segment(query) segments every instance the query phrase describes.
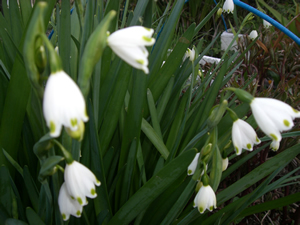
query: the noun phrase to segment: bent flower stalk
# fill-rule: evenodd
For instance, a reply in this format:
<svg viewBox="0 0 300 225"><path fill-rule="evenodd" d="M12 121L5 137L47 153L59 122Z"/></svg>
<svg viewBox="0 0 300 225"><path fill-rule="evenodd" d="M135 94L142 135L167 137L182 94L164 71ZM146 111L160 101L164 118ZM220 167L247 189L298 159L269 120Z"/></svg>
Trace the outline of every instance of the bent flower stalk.
<svg viewBox="0 0 300 225"><path fill-rule="evenodd" d="M60 71L50 75L46 84L43 101L43 111L46 122L50 130L50 136L54 137L58 137L61 132L62 125L69 129L69 133L75 132L79 130L74 138L79 139L81 138L84 130L82 126L84 126L83 122L88 121L88 117L86 111L86 106L84 98L79 88L73 80L64 72L64 71Z"/></svg>
<svg viewBox="0 0 300 225"><path fill-rule="evenodd" d="M254 129L246 122L240 119L238 119L234 121L232 128L232 141L237 155L239 155L242 153L242 149L245 149L251 151L253 150L253 146L254 144L258 144L261 142L258 138Z"/></svg>
<svg viewBox="0 0 300 225"><path fill-rule="evenodd" d="M87 203L86 197L93 198L97 197L95 186L95 185L100 186L100 182L96 177L88 168L76 161L71 162L73 163L67 164L66 165L64 175L66 186L68 192L72 198L77 200L80 205L86 205Z"/></svg>
<svg viewBox="0 0 300 225"><path fill-rule="evenodd" d="M294 125L293 120L300 117L300 112L294 109L289 105L281 101L276 99L266 98L258 98L253 99L250 104L251 109L254 117L258 125L263 132L272 139L271 149L275 151L278 150L280 142L282 138L280 132L290 130Z"/></svg>
<svg viewBox="0 0 300 225"><path fill-rule="evenodd" d="M154 31L153 29L149 29L141 26L133 26L129 27L115 31L115 32L108 36L107 42L110 47L114 52L118 56L134 68L143 70L147 74L149 73L148 64L148 56L149 54L145 46L151 46L155 43L155 39L151 37Z"/></svg>

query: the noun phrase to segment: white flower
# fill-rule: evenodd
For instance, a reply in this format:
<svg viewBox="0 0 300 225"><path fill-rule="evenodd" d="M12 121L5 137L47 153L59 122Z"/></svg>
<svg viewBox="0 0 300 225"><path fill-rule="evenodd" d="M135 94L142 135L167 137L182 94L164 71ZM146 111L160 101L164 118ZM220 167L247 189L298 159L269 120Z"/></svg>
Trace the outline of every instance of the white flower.
<svg viewBox="0 0 300 225"><path fill-rule="evenodd" d="M232 130L232 141L237 155L239 155L242 153L242 149L245 149L251 151L253 150L253 146L254 144L258 144L261 142L258 138L255 131L254 130L248 123L240 119L238 119L233 123Z"/></svg>
<svg viewBox="0 0 300 225"><path fill-rule="evenodd" d="M197 153L194 158L190 165L189 164L187 174L189 175L193 175L197 167L198 161L200 154L201 153Z"/></svg>
<svg viewBox="0 0 300 225"><path fill-rule="evenodd" d="M223 12L227 12L229 15L229 13L233 13L234 7L234 5L233 0L226 0L224 3L223 8Z"/></svg>
<svg viewBox="0 0 300 225"><path fill-rule="evenodd" d="M222 159L222 171L225 171L227 169L229 162L228 157L224 158L226 159Z"/></svg>
<svg viewBox="0 0 300 225"><path fill-rule="evenodd" d="M61 187L59 192L58 201L59 208L64 221L68 220L71 214L72 215L76 217L80 217L81 215L83 206L79 204L76 200L72 199L67 190L65 182L64 182Z"/></svg>
<svg viewBox="0 0 300 225"><path fill-rule="evenodd" d="M252 30L249 35L249 38L253 41L258 35L257 31L256 30Z"/></svg>
<svg viewBox="0 0 300 225"><path fill-rule="evenodd" d="M203 185L198 192L194 200L194 209L196 206L201 214L207 209L210 211L212 211L214 207L216 210L216 196L213 190L210 185L204 186L206 185Z"/></svg>
<svg viewBox="0 0 300 225"><path fill-rule="evenodd" d="M74 81L63 71L59 71L49 76L45 89L43 103L43 111L44 115L47 125L50 129L50 135L53 137L58 137L61 132L62 125L71 130L72 131L77 131L80 123L88 121L88 117L86 113L86 107L84 98L80 90Z"/></svg>
<svg viewBox="0 0 300 225"><path fill-rule="evenodd" d="M108 36L107 42L111 49L122 59L130 65L135 68L143 70L147 74L149 73L148 64L148 58L147 58L149 54L145 46L150 46L155 43L155 39L151 37L154 31L153 29L148 29L144 27L140 26L134 26L122 29L115 32Z"/></svg>
<svg viewBox="0 0 300 225"><path fill-rule="evenodd" d="M300 112L294 109L287 104L281 101L275 99L267 98L258 98L253 99L250 105L254 117L258 125L263 132L273 140L270 147L274 150L278 150L280 142L282 138L280 132L290 130L294 126L293 119L300 117Z"/></svg>
<svg viewBox="0 0 300 225"><path fill-rule="evenodd" d="M186 52L186 57L190 57L189 58L190 61L194 61L195 57L195 50L193 47L192 50L188 48Z"/></svg>
<svg viewBox="0 0 300 225"><path fill-rule="evenodd" d="M265 20L263 20L263 27L266 29L272 26L272 24Z"/></svg>
<svg viewBox="0 0 300 225"><path fill-rule="evenodd" d="M90 198L94 198L97 196L95 188L95 185L99 186L101 184L100 181L98 181L96 177L88 168L74 160L71 164L67 164L65 168L64 177L68 193L70 194L70 196L78 201L80 205L86 205L87 203L86 196Z"/></svg>

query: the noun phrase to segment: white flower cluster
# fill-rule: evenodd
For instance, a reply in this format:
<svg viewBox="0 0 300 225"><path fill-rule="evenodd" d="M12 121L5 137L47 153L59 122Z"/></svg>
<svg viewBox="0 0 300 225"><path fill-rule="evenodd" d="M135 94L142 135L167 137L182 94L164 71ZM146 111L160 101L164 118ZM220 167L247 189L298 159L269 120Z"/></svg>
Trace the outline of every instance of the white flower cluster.
<svg viewBox="0 0 300 225"><path fill-rule="evenodd" d="M65 168L64 177L65 181L62 185L59 192L58 201L59 208L62 216L65 221L69 219L70 215L72 215L76 217L80 217L82 212L83 206L88 204L86 197L93 198L97 196L96 192L95 185L100 186L100 181L96 177L88 168L81 164L75 161L74 160L71 164L67 164Z"/></svg>
<svg viewBox="0 0 300 225"><path fill-rule="evenodd" d="M287 104L281 101L275 99L267 98L259 98L253 98L250 104L251 109L254 117L257 123L260 128L267 136L271 138L272 142L270 146L272 150L276 151L279 147L281 139L282 139L281 132L289 130L294 126L293 120L300 117L300 112L294 109ZM253 144L259 144L260 142L253 128L249 124L242 120L238 119L239 120L234 121L232 129L232 139L235 150L237 155L241 154L243 148L252 152Z"/></svg>

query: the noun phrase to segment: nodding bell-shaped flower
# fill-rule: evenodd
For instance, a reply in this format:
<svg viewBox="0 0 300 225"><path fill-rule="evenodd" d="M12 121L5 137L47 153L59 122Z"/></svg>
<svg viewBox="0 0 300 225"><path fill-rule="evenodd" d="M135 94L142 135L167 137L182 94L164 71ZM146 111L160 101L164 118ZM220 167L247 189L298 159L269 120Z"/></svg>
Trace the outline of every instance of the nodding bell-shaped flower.
<svg viewBox="0 0 300 225"><path fill-rule="evenodd" d="M265 20L263 20L263 26L266 30L267 29L272 26L272 24Z"/></svg>
<svg viewBox="0 0 300 225"><path fill-rule="evenodd" d="M189 166L188 165L188 169L187 173L189 176L194 174L197 167L198 161L200 154L201 153L196 153L196 154L193 160Z"/></svg>
<svg viewBox="0 0 300 225"><path fill-rule="evenodd" d="M223 8L223 12L227 12L229 15L229 13L233 13L234 7L234 5L233 0L226 0L224 3Z"/></svg>
<svg viewBox="0 0 300 225"><path fill-rule="evenodd" d="M242 149L245 149L251 151L253 150L253 146L254 144L258 144L261 142L258 138L254 129L246 122L240 119L238 119L234 121L232 129L232 141L237 155L239 155L242 153Z"/></svg>
<svg viewBox="0 0 300 225"><path fill-rule="evenodd" d="M249 35L249 38L253 41L258 35L257 31L256 30L252 30Z"/></svg>
<svg viewBox="0 0 300 225"><path fill-rule="evenodd" d="M300 112L294 109L289 105L279 100L275 99L267 98L263 98L257 97L252 100L250 106L254 117L258 125L263 132L273 140L270 147L275 151L278 150L280 142L282 138L280 132L290 130L294 125L293 120L300 117Z"/></svg>
<svg viewBox="0 0 300 225"><path fill-rule="evenodd" d="M74 198L73 200L67 190L65 182L64 182L61 187L59 192L58 201L59 208L64 221L66 221L69 219L70 215L72 215L78 218L79 217L80 217L82 212L83 206L78 203Z"/></svg>
<svg viewBox="0 0 300 225"><path fill-rule="evenodd" d="M149 73L148 64L148 56L149 54L145 46L151 46L155 43L155 39L151 37L154 31L153 29L149 29L141 26L133 26L129 27L115 31L115 32L108 36L107 42L110 47L114 52L118 56L134 68L143 70L147 74Z"/></svg>
<svg viewBox="0 0 300 225"><path fill-rule="evenodd" d="M228 167L229 161L228 157L224 158L222 158L222 171L225 171Z"/></svg>
<svg viewBox="0 0 300 225"><path fill-rule="evenodd" d="M188 56L190 61L194 61L195 57L195 50L193 47L192 50L188 48L185 55L186 55L187 58Z"/></svg>
<svg viewBox="0 0 300 225"><path fill-rule="evenodd" d="M83 125L84 127L83 120L84 122L88 121L88 117L86 111L86 106L84 98L79 88L73 80L63 71L60 71L50 75L46 84L43 101L43 111L46 122L50 130L50 136L54 137L58 137L60 135L62 126L66 127L73 138L80 139L84 131ZM81 132L75 132L79 130L80 128Z"/></svg>
<svg viewBox="0 0 300 225"><path fill-rule="evenodd" d="M66 186L68 192L72 198L77 200L80 205L86 205L87 203L86 196L90 198L94 198L97 197L95 186L95 185L100 186L100 182L96 177L88 168L76 161L71 162L73 163L67 164L66 165L64 175Z"/></svg>
<svg viewBox="0 0 300 225"><path fill-rule="evenodd" d="M211 187L210 185L205 185L203 184L195 197L194 202L194 208L197 207L199 212L202 214L207 208L210 212L211 211L214 209L216 209L216 197L215 193Z"/></svg>

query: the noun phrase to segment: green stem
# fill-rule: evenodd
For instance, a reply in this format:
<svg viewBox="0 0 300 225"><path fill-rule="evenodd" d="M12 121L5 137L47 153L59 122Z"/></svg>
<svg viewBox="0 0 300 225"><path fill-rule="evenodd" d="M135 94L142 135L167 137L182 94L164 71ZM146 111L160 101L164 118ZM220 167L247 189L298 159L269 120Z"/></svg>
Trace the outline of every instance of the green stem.
<svg viewBox="0 0 300 225"><path fill-rule="evenodd" d="M61 143L54 139L52 141L60 148L65 158L67 164L71 164L74 160L70 152L65 149Z"/></svg>

